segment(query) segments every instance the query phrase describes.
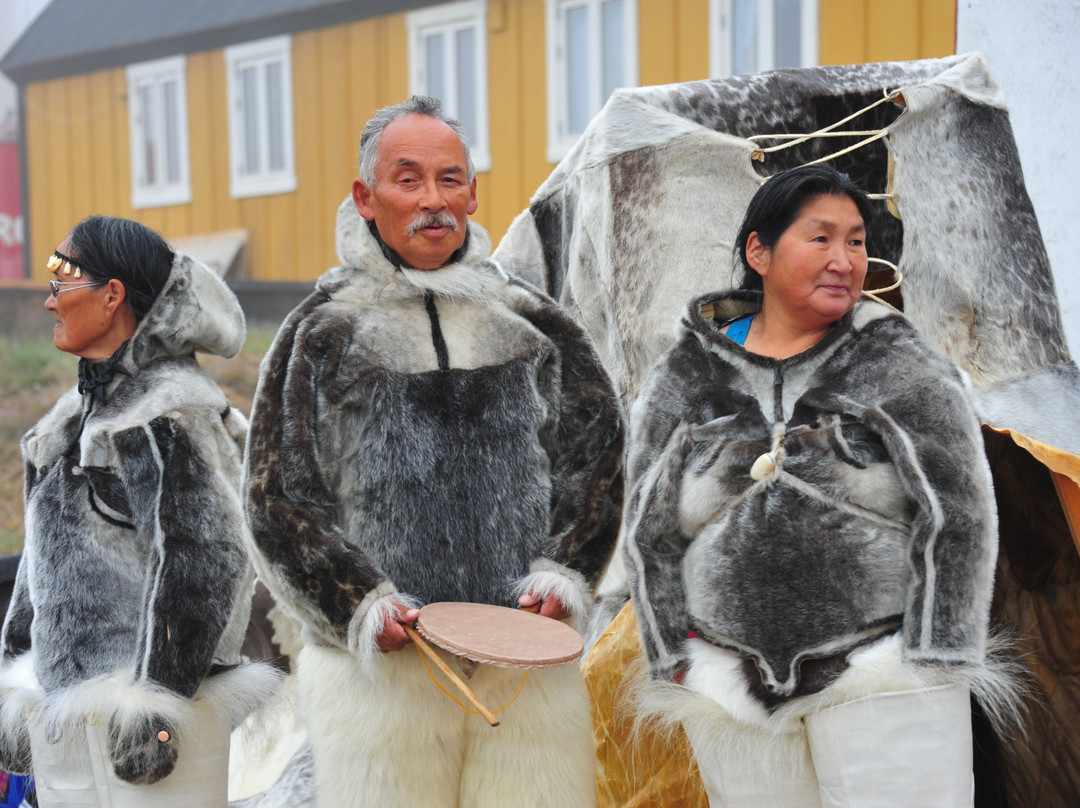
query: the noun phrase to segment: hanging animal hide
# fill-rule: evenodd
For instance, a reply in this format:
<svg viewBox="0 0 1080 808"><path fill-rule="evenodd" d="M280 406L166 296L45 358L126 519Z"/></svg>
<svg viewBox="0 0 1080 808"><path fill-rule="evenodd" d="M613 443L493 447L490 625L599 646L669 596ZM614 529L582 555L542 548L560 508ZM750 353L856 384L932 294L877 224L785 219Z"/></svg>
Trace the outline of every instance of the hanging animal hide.
<svg viewBox="0 0 1080 808"><path fill-rule="evenodd" d="M1076 454L1080 452L1075 412L1080 411L1080 373L1068 353L1049 262L1023 176L1003 97L979 54L932 60L776 71L726 79L618 91L514 222L494 256L579 312L627 399L633 399L653 360L673 341L672 329L688 299L734 286L733 239L749 200L764 178L785 168L818 160L868 138L860 135L816 137L755 159L759 150L785 141L746 139L765 135L816 132L870 106L842 129L885 135L832 161L869 192L892 192L870 223L869 254L900 264L904 313L974 379L985 423L1023 433Z"/></svg>

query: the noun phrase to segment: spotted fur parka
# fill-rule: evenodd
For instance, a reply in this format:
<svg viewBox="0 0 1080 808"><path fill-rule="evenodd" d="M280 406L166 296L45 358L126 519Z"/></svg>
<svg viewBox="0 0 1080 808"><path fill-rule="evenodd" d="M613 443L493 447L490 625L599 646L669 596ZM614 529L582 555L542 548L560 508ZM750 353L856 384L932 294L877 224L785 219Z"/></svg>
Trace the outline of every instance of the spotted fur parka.
<svg viewBox="0 0 1080 808"><path fill-rule="evenodd" d="M719 323L759 310L760 296L746 291L695 299L682 319L677 342L656 364L633 407L628 465L631 493L627 515L626 558L647 659L654 678L669 678L689 664L685 643L688 633L735 651L754 664L746 668L764 697L786 698L823 687L853 648L900 631L905 662L979 666L984 662L997 542L995 505L978 422L972 410L966 378L898 313L870 301L860 302L811 349L781 361L749 352L717 330Z"/></svg>
<svg viewBox="0 0 1080 808"><path fill-rule="evenodd" d="M260 370L246 463L248 514L259 576L304 623L310 640L350 651L370 663L382 622L370 616L373 606L394 598L420 605L436 601L462 601L514 606L525 588L542 597L555 592L580 618L613 551L621 516L624 423L612 386L583 330L546 296L510 278L488 256L491 241L481 227L469 222L466 242L445 267L427 272L400 269L349 197L338 210L337 243L341 265L323 274L311 295L286 319Z"/></svg>
<svg viewBox="0 0 1080 808"><path fill-rule="evenodd" d="M194 359L195 351L227 356L237 353L245 339L244 317L235 297L208 267L177 252L167 283L131 338L112 360L82 361L80 388L67 392L23 438L25 545L2 635L0 757L6 769L23 772L31 766L27 720L39 721L50 741L75 731L87 720L109 722L115 773L132 782L152 782L168 774L189 735L192 698L198 693L237 723L275 682L268 666L237 666L249 614L253 572L247 554L240 485L246 421ZM160 744L155 734L168 728L172 741Z"/></svg>

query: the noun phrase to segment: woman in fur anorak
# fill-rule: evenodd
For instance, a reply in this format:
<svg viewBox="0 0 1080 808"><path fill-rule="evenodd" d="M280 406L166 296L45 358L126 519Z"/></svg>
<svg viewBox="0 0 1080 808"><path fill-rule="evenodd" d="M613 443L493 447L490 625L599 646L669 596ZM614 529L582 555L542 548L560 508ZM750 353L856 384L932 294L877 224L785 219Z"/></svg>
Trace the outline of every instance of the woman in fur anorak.
<svg viewBox="0 0 1080 808"><path fill-rule="evenodd" d="M868 261L865 244L869 202L845 176L826 166L811 166L778 173L752 199L736 244L746 274L743 288L694 300L682 320L676 344L657 362L633 408L630 434L626 556L632 594L652 681L642 692L646 708L684 725L712 807L918 806L968 807L973 797L969 689L994 696L996 680L986 666L987 631L996 551L996 517L989 470L965 377L897 311L860 297Z"/></svg>
<svg viewBox="0 0 1080 808"><path fill-rule="evenodd" d="M227 765L229 733L274 681L265 665L238 666L251 598L252 572L246 553L240 490L241 458L246 422L194 360L197 351L232 357L241 347L245 332L243 315L234 296L209 268L169 247L157 233L129 220L93 216L75 226L47 262L55 275L45 307L55 316L55 347L79 357L79 382L24 436L26 541L3 631L0 673L0 766L12 772L34 772L40 805L225 806L225 781L211 773ZM184 778L194 768L203 779L205 792Z"/></svg>

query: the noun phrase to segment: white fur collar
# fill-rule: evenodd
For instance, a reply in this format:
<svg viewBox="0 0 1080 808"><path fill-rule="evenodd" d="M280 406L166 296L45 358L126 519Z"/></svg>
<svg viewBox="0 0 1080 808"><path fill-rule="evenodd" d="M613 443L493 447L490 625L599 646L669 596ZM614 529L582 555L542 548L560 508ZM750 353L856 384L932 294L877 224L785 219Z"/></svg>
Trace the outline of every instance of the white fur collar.
<svg viewBox="0 0 1080 808"><path fill-rule="evenodd" d="M370 231L367 221L361 217L350 195L340 204L337 216L336 245L341 266L329 270L319 280L317 287L329 291L343 284L382 288L392 285L424 291L428 289L440 295L472 298L480 295L490 279L483 273L477 273L477 267L486 261L491 251L491 241L486 231L473 221L468 223L468 239L464 255L459 260L434 271L400 269L387 260L379 243ZM502 276L493 266L484 266L492 275Z"/></svg>

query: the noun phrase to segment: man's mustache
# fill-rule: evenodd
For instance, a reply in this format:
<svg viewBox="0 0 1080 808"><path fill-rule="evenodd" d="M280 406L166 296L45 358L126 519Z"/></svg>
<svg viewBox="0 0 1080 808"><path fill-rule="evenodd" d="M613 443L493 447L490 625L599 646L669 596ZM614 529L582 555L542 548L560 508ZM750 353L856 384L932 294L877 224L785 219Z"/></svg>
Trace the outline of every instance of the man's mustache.
<svg viewBox="0 0 1080 808"><path fill-rule="evenodd" d="M455 231L458 229L458 223L456 219L448 213L444 212L433 214L423 214L419 216L409 225L408 236L412 237L421 229L429 227L448 227Z"/></svg>

